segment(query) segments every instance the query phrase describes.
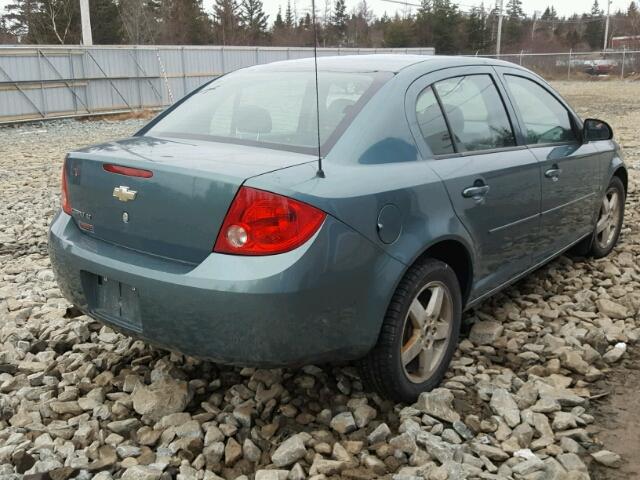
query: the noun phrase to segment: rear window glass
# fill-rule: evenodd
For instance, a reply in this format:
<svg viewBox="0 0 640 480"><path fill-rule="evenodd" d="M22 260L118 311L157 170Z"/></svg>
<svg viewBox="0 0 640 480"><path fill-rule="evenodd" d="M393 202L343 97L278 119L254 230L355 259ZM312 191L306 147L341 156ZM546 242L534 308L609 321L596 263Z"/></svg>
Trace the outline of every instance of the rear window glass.
<svg viewBox="0 0 640 480"><path fill-rule="evenodd" d="M508 147L515 145L515 137L503 103L496 87L489 75L480 74L446 79L434 85L439 96L449 123L458 151L475 151Z"/></svg>
<svg viewBox="0 0 640 480"><path fill-rule="evenodd" d="M150 129L147 135L196 137L225 142L264 146L313 153L317 150L317 131L315 80L314 71L266 71L244 70L229 74L211 83L185 101ZM326 72L320 71L319 80L320 139L323 149L330 146L348 125L350 121L387 76L373 73Z"/></svg>

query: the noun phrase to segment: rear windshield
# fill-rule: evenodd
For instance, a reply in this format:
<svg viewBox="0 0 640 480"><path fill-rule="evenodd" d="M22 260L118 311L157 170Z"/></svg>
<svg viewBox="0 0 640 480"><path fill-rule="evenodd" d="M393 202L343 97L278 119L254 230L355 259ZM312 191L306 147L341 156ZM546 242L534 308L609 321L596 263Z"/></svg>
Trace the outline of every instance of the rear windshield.
<svg viewBox="0 0 640 480"><path fill-rule="evenodd" d="M317 151L318 135L316 112L315 76L313 71L266 71L242 70L224 76L212 82L183 102L144 133L154 136L182 137L278 148L312 154ZM365 103L391 74L372 73L326 72L321 71L318 78L319 88L320 138L323 152L328 151Z"/></svg>

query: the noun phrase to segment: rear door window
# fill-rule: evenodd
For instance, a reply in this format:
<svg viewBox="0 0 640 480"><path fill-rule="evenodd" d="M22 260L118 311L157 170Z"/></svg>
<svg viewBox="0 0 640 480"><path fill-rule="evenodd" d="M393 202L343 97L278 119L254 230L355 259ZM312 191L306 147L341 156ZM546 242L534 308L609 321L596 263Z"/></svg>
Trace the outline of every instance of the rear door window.
<svg viewBox="0 0 640 480"><path fill-rule="evenodd" d="M568 110L550 93L536 82L516 75L505 75L506 82L516 107L524 123L527 145L572 142L577 140L572 127Z"/></svg>
<svg viewBox="0 0 640 480"><path fill-rule="evenodd" d="M419 128L425 141L434 155L440 155L454 153L454 149L449 131L440 107L431 87L427 87L418 97L416 104L416 114Z"/></svg>
<svg viewBox="0 0 640 480"><path fill-rule="evenodd" d="M484 74L478 74L451 78L435 83L434 87L442 105L450 127L457 150L461 152L488 150L516 146L515 138L509 118L499 93L490 75Z"/></svg>

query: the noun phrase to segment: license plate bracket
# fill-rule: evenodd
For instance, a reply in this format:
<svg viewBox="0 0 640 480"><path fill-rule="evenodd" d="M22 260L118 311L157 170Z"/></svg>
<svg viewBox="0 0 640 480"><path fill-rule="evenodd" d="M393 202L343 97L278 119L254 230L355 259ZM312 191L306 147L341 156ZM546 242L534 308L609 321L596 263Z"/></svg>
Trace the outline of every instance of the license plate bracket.
<svg viewBox="0 0 640 480"><path fill-rule="evenodd" d="M97 275L84 271L83 282L90 312L96 316L124 328L141 332L142 328L140 313L139 293L136 287L102 275Z"/></svg>

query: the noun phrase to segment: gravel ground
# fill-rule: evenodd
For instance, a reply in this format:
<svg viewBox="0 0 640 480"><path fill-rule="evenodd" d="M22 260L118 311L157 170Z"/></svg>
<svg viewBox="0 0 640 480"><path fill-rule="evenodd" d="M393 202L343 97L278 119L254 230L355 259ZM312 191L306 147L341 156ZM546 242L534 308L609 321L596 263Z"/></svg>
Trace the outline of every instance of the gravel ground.
<svg viewBox="0 0 640 480"><path fill-rule="evenodd" d="M339 478L358 480L393 478L399 480L491 479L574 480L593 478L635 478L634 457L640 443L630 432L637 424L632 411L621 412L626 395L637 396L640 380L637 371L640 299L638 174L632 170L625 228L619 245L608 259L580 261L562 257L467 314L464 335L442 388L423 394L415 405L393 405L365 392L353 367L310 366L295 370L232 369L158 350L118 334L84 316L75 316L56 286L46 253L46 230L58 203L60 167L65 152L77 146L128 135L141 125L139 120L122 121L63 121L0 129L0 479L117 478L151 480L160 478L285 480ZM640 121L640 83L600 82L556 84L582 114L610 120L632 166L640 161L640 147L635 130Z"/></svg>

